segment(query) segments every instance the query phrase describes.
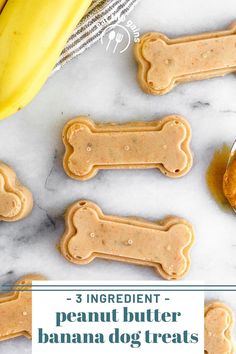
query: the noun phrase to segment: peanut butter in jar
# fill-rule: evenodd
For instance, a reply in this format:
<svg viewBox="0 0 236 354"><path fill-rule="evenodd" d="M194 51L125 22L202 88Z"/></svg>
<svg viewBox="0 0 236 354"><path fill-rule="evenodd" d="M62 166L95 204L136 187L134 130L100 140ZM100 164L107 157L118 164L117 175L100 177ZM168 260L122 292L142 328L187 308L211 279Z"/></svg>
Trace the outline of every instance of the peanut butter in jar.
<svg viewBox="0 0 236 354"><path fill-rule="evenodd" d="M229 202L233 209L236 209L236 154L235 152L233 157L232 157L230 162L228 166L224 175L223 182L223 188L224 194Z"/></svg>

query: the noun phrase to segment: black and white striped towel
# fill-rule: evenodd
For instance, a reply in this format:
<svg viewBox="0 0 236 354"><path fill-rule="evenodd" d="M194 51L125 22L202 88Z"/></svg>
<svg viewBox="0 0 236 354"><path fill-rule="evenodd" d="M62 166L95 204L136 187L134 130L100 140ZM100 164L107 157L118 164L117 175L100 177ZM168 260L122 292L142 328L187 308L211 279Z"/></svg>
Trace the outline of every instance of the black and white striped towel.
<svg viewBox="0 0 236 354"><path fill-rule="evenodd" d="M55 67L53 72L59 70L64 65L72 59L78 56L92 45L100 40L103 34L107 27L113 25L118 24L121 20L125 18L136 5L140 0L94 0L91 5L82 21L81 21L68 41L66 46L61 55L58 62Z"/></svg>

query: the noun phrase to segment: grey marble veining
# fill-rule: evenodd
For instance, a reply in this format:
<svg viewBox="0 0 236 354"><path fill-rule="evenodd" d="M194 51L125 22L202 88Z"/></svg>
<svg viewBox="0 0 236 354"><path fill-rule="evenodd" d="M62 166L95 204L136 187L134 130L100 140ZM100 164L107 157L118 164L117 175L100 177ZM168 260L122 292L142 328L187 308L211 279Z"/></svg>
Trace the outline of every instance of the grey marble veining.
<svg viewBox="0 0 236 354"><path fill-rule="evenodd" d="M209 195L205 181L205 173L214 150L225 142L230 145L236 139L236 79L235 75L181 85L167 95L160 97L147 96L141 91L136 82L136 67L130 47L123 55L108 54L101 45L97 44L48 80L45 86L29 106L9 119L0 122L0 159L13 166L20 178L33 192L35 204L32 214L25 220L13 224L0 223L0 284L12 283L24 274L34 272L41 273L54 280L99 280L151 280L160 279L151 269L114 262L97 260L89 265L80 267L69 263L62 258L56 248L64 228L63 213L70 203L76 200L86 198L94 201L99 204L105 213L124 216L134 215L153 220L160 219L167 215L179 215L193 223L196 234L196 243L192 252L192 266L187 280L204 281L208 283L221 282L236 283L236 220L235 215L223 212ZM102 171L92 180L81 183L69 179L63 171L61 163L64 150L61 138L61 130L67 120L78 115L89 115L96 121L106 121L125 122L131 120L151 120L171 113L177 113L186 117L192 126L193 136L191 147L194 152L194 165L191 172L185 177L178 180L166 178L156 170L140 171ZM222 2L211 0L180 0L143 0L130 17L142 32L153 30L161 31L171 37L200 32L225 29L235 19L236 3L232 0ZM0 352L6 354L20 353L27 354L31 352L30 343L25 339L18 339L0 344ZM236 313L236 301L235 294L206 294L206 300L213 299L225 301L231 305Z"/></svg>

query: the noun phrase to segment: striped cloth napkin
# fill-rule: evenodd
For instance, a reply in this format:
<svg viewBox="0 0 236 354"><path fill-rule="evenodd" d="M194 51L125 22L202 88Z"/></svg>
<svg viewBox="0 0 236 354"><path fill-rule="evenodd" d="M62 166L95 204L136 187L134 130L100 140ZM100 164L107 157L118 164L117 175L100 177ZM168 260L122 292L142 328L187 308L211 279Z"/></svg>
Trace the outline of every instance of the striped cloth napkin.
<svg viewBox="0 0 236 354"><path fill-rule="evenodd" d="M104 32L110 26L114 26L127 16L130 12L137 4L141 0L94 0L91 5L82 21L79 24L72 35L69 39L66 46L63 51L53 71L53 73L59 70L68 62L79 55L94 44L100 40Z"/></svg>

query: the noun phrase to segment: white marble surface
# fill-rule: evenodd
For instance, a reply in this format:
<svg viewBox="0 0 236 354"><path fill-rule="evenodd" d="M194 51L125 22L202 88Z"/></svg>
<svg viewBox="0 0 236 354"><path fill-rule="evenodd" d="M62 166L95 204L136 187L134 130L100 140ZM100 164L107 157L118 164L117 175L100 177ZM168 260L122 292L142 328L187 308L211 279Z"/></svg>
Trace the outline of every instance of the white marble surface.
<svg viewBox="0 0 236 354"><path fill-rule="evenodd" d="M161 97L146 96L136 84L136 68L131 48L121 55L107 54L101 44L98 44L50 78L39 94L28 107L14 116L0 123L0 159L13 166L21 179L33 191L35 202L33 213L25 220L12 224L0 223L0 284L12 282L25 273L39 272L51 279L60 280L66 279L81 280L85 279L150 280L159 279L152 269L99 260L83 267L76 266L65 261L56 250L56 245L63 231L63 214L67 206L77 199L86 198L94 201L100 205L105 213L121 215L134 215L156 220L170 214L178 215L187 219L193 223L196 233L196 242L192 254L192 267L186 279L217 283L225 282L236 283L236 216L223 212L209 195L205 181L205 173L214 150L224 142L231 144L236 137L236 75L179 86L168 95ZM65 122L76 115L89 114L97 121L108 121L125 122L131 120L151 120L172 113L183 114L190 122L193 131L192 148L194 152L194 165L192 171L184 178L177 180L168 179L155 170L141 171L112 171L100 172L94 179L82 183L71 180L64 174L61 164L63 153L63 147L60 135ZM142 0L130 17L142 32L153 30L161 31L170 36L224 29L235 19L236 4L234 0L217 1L213 0ZM0 352L6 354L20 353L31 353L30 342L24 339L18 339L0 344ZM228 302L236 312L236 302L235 293L207 294L206 299L219 299Z"/></svg>

